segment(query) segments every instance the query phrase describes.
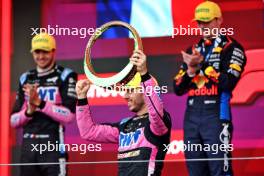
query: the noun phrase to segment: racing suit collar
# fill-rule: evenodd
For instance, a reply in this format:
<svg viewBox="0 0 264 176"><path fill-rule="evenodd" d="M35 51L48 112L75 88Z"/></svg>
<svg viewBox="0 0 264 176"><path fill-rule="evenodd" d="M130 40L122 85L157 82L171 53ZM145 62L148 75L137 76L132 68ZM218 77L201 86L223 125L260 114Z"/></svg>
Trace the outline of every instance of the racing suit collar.
<svg viewBox="0 0 264 176"><path fill-rule="evenodd" d="M38 67L36 70L38 78L39 77L45 76L50 74L54 72L56 70L54 69L58 67L57 66L56 61L53 66L47 69L43 70L39 70Z"/></svg>

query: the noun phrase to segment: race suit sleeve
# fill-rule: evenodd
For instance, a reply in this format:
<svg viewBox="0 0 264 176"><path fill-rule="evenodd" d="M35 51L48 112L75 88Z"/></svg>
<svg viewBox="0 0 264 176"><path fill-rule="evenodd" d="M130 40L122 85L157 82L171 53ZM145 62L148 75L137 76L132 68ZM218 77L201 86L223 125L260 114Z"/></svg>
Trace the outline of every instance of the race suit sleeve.
<svg viewBox="0 0 264 176"><path fill-rule="evenodd" d="M173 86L175 94L179 96L183 95L188 92L189 89L191 84L191 79L192 81L193 77L190 77L187 73L188 68L187 64L183 62L180 68L180 69L174 78L173 82ZM192 53L192 49L191 47L186 50L186 51L189 55L190 54Z"/></svg>
<svg viewBox="0 0 264 176"><path fill-rule="evenodd" d="M28 101L25 101L24 92L22 88L22 81L19 82L19 87L16 94L16 98L11 115L10 121L11 127L18 128L23 126L29 122L32 118L26 114L27 103L26 102ZM23 74L20 79L20 80L24 79L25 81L26 74Z"/></svg>
<svg viewBox="0 0 264 176"><path fill-rule="evenodd" d="M188 91L191 86L191 81L193 78L194 77L190 77L187 73L187 69L184 68L187 67L185 63L183 63L178 73L174 78L173 82L173 86L175 94L179 96L183 95L188 92Z"/></svg>
<svg viewBox="0 0 264 176"><path fill-rule="evenodd" d="M244 49L237 43L231 43L227 48L223 50L223 54L221 58L222 62L220 67L221 67L220 72L216 72L212 67L206 67L204 71L205 75L216 84L218 85L219 89L223 92L230 92L234 89L238 82L240 78L242 73L243 73L246 62L246 56L244 52Z"/></svg>
<svg viewBox="0 0 264 176"><path fill-rule="evenodd" d="M80 134L83 139L95 142L112 143L118 143L119 133L119 129L116 127L110 125L96 124L93 120L92 118L90 108L87 99L80 99L77 104L76 111L77 124L79 129Z"/></svg>
<svg viewBox="0 0 264 176"><path fill-rule="evenodd" d="M167 133L168 132L168 128L164 122L164 106L162 101L157 93L154 88L156 86L158 86L155 79L148 74L141 76L142 80L141 84L144 88L144 99L147 105L149 115L150 125L150 129L155 135L160 136L161 136Z"/></svg>
<svg viewBox="0 0 264 176"><path fill-rule="evenodd" d="M76 98L76 94L75 89L77 78L77 74L73 72L72 71L62 83L59 89L60 89L60 93L62 100L62 104L60 105L56 105L51 102L47 101L42 101L39 107L41 112L45 113L49 116L54 120L64 124L64 123L68 123L72 121L75 117L75 112Z"/></svg>

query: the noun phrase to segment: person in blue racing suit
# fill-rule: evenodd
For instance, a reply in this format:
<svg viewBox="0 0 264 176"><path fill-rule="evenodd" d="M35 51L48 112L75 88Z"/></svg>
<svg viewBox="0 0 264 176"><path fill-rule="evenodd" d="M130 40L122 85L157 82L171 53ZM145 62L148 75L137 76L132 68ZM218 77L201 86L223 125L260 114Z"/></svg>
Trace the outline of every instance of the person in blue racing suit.
<svg viewBox="0 0 264 176"><path fill-rule="evenodd" d="M190 176L215 176L232 175L232 169L230 160L228 159L232 150L231 140L232 134L232 122L230 106L230 100L232 96L232 92L239 80L246 64L246 58L243 47L237 42L229 36L221 34L214 34L211 29L220 29L223 20L219 6L215 2L207 1L197 5L195 12L195 20L203 33L203 37L198 43L187 49L187 51L182 53L184 63L182 65L177 75L175 76L173 85L175 94L180 96L188 92L187 108L185 113L184 126L184 141L185 145L192 144L200 145L204 148L207 144L212 147L216 145L221 149L216 153L211 150L200 150L194 151L186 150L185 155L186 159L210 159L207 161L187 161L187 165ZM213 158L222 158L219 160L209 160ZM212 32L205 32L207 30Z"/></svg>

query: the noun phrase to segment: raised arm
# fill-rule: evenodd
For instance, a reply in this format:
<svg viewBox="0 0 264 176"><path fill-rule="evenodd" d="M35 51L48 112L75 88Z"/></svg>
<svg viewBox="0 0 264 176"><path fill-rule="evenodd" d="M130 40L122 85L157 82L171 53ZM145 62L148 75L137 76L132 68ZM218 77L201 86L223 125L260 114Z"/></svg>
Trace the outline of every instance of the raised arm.
<svg viewBox="0 0 264 176"><path fill-rule="evenodd" d="M144 98L148 109L150 124L150 128L152 132L156 135L161 136L167 133L170 119L166 116L165 115L163 106L163 102L161 100L154 87L158 86L155 80L150 75L147 70L147 60L145 54L140 50L135 50L130 60L133 65L137 66L137 71L140 73L141 77L141 84L144 88ZM147 90L151 90L152 91L147 91Z"/></svg>
<svg viewBox="0 0 264 176"><path fill-rule="evenodd" d="M164 108L163 103L157 92L155 92L155 86L158 86L155 79L148 74L146 74L142 76L142 82L141 84L144 88L145 89L144 94L144 98L147 105L149 116L150 124L150 128L152 132L156 135L161 136L167 133L170 119L167 115L167 113L164 113ZM147 90L152 90L150 91L145 91Z"/></svg>
<svg viewBox="0 0 264 176"><path fill-rule="evenodd" d="M88 80L79 80L76 86L76 90L78 98L78 101L76 109L76 115L77 123L79 130L80 134L83 139L95 142L114 143L118 143L119 132L119 128L109 125L105 125L97 124L93 121L88 103L86 96L88 91L90 87L90 84Z"/></svg>

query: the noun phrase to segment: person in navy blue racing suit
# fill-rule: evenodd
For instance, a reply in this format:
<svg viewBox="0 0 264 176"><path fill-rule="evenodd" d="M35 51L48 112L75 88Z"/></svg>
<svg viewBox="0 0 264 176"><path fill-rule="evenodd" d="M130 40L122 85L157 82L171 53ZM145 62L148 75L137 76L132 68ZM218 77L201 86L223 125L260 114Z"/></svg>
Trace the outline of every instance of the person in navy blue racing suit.
<svg viewBox="0 0 264 176"><path fill-rule="evenodd" d="M179 96L188 93L187 106L184 121L184 142L186 145L191 144L197 144L202 146L202 150L193 151L189 150L184 151L186 159L205 159L222 158L218 160L200 161L187 161L187 165L190 176L224 176L232 175L232 168L230 160L232 148L231 140L232 136L232 121L230 103L232 93L240 78L246 63L246 58L243 47L239 43L229 36L212 32L206 33L206 30L220 29L223 20L220 8L215 2L207 1L197 5L195 12L195 20L203 33L203 37L198 43L187 49L187 52L182 51L183 60L184 62L174 80L174 93ZM205 145L213 146L217 145L221 150L217 152L210 150L204 150Z"/></svg>

